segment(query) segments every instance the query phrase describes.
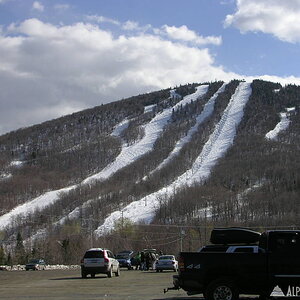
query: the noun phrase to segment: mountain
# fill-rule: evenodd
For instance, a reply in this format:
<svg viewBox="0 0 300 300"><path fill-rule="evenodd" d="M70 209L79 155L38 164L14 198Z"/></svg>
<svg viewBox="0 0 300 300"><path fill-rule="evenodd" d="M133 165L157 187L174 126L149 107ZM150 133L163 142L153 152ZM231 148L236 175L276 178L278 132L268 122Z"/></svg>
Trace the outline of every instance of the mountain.
<svg viewBox="0 0 300 300"><path fill-rule="evenodd" d="M159 246L165 250L172 249L178 240L184 239L191 249L196 243L207 241L207 232L211 226L245 226L258 228L285 227L298 226L299 172L300 163L299 148L300 144L299 117L300 87L293 85L282 86L278 84L259 80L248 82L235 80L226 83L219 81L199 84L195 83L137 96L86 110L30 127L0 136L0 227L3 247L7 253L13 249L16 237L21 235L28 251L37 251L53 261L73 262L81 250L88 244L100 243L114 249L122 247L141 248L143 243L150 247Z"/></svg>

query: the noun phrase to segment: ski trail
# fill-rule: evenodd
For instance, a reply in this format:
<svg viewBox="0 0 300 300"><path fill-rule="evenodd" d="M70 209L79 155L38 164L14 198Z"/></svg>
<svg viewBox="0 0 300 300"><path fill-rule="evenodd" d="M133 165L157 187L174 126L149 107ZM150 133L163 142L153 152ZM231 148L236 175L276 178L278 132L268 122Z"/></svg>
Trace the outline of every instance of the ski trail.
<svg viewBox="0 0 300 300"><path fill-rule="evenodd" d="M202 151L194 163L191 169L188 170L168 186L141 199L133 202L128 205L121 211L115 211L110 216L105 219L104 223L95 230L95 234L99 236L110 232L114 227L115 222L122 217L130 220L135 223L142 222L150 223L154 215L156 209L159 208L162 203L180 187L184 185L191 185L196 182L200 182L206 179L209 175L212 168L217 162L217 160L225 154L227 150L232 144L236 133L236 129L243 116L243 110L251 94L251 83L241 82L237 88L234 94L231 98L228 105L225 110L220 121L216 126L214 131L204 146Z"/></svg>
<svg viewBox="0 0 300 300"><path fill-rule="evenodd" d="M155 170L151 171L149 175L150 175L159 170L162 168L174 158L180 151L185 144L191 141L193 135L197 130L200 125L213 113L216 98L217 98L220 93L224 92L226 86L225 82L218 90L208 101L204 106L203 110L196 118L196 122L194 126L190 128L187 134L187 135L182 138L176 143L174 148L167 158L161 163L159 164Z"/></svg>
<svg viewBox="0 0 300 300"><path fill-rule="evenodd" d="M137 143L131 146L126 146L124 143L121 153L113 163L109 165L99 173L92 176L86 179L85 184L95 179L102 180L109 177L111 174L116 172L116 168L120 169L125 166L134 161L149 151L152 150L154 143L160 134L163 128L171 117L173 109L175 109L182 105L186 105L192 101L190 100L197 99L202 96L206 93L208 89L208 85L202 85L196 88L197 89L195 93L186 96L182 101L178 102L175 106L168 109L159 114L150 121L145 127L145 134L143 139ZM75 219L78 215L78 206L74 210L57 222L62 225L67 219ZM127 124L125 120L119 127L123 128L123 126ZM119 128L113 131L115 132L119 132ZM153 108L151 105L151 109Z"/></svg>
<svg viewBox="0 0 300 300"><path fill-rule="evenodd" d="M42 209L56 202L59 198L61 193L66 193L83 184L88 184L95 180L102 180L107 178L122 168L133 162L143 155L152 150L155 141L172 115L172 108L177 109L181 104L183 106L200 97L206 93L208 89L208 85L201 85L196 88L196 92L186 96L173 107L166 109L154 117L148 124L144 125L145 133L144 137L140 141L133 145L129 146L122 145L122 149L121 152L114 161L106 167L100 172L89 177L82 181L82 183L57 190L47 192L23 204L16 207L9 212L1 216L0 217L0 229L3 229L11 224L16 216L26 215L33 212L38 209ZM115 127L111 135L119 135L126 127L129 121L125 119Z"/></svg>
<svg viewBox="0 0 300 300"><path fill-rule="evenodd" d="M205 105L200 115L196 119L196 124L191 128L186 136L176 143L175 147L168 157L155 169L152 173L161 168L169 161L178 153L185 143L189 142L191 138L193 133L197 130L198 126L213 112L215 100L219 94L225 90L226 84L224 83ZM76 219L79 215L79 208L77 207L65 217L58 221L59 224L63 224L67 220ZM197 98L198 98L208 91L207 90L206 86L197 92L198 94ZM124 121L114 132L119 132L119 127L121 128L129 122ZM175 91L171 89L171 95L174 95ZM188 102L193 98L190 96ZM178 105L182 105L179 102ZM175 94L178 96L180 94ZM152 105L151 108L152 110Z"/></svg>
<svg viewBox="0 0 300 300"><path fill-rule="evenodd" d="M162 112L156 115L150 122L143 126L145 132L144 136L141 140L136 143L132 145L123 145L121 152L113 162L107 166L100 172L89 177L83 181L83 184L89 183L94 180L103 180L108 178L120 169L132 163L153 149L154 142L155 142L161 133L164 127L167 123L171 117L173 109L175 109L182 105L185 105L191 102L191 100L196 99L205 94L208 89L208 85L202 85L197 88L195 93L186 96L173 107L166 109Z"/></svg>
<svg viewBox="0 0 300 300"><path fill-rule="evenodd" d="M276 125L274 129L268 132L265 136L266 139L271 140L277 140L278 134L282 131L286 130L288 127L290 123L289 117L287 112L283 112L281 113L280 114L280 122ZM286 109L289 111L290 111L293 109L291 108Z"/></svg>
<svg viewBox="0 0 300 300"><path fill-rule="evenodd" d="M127 128L130 122L130 119L125 118L125 119L118 124L116 125L111 134L112 136L116 136L119 137L123 131Z"/></svg>
<svg viewBox="0 0 300 300"><path fill-rule="evenodd" d="M16 207L9 212L1 216L0 217L0 229L3 229L11 224L17 216L30 214L37 210L43 209L48 206L54 203L58 200L61 194L62 193L66 193L75 188L76 188L76 185L74 185L69 187L47 192L35 198L34 199Z"/></svg>

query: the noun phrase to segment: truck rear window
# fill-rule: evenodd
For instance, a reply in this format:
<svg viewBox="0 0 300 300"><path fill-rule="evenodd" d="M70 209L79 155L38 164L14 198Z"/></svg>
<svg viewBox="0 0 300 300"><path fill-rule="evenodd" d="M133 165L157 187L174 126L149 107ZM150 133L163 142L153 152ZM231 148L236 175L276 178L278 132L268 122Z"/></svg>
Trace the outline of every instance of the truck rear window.
<svg viewBox="0 0 300 300"><path fill-rule="evenodd" d="M87 251L84 256L84 258L104 258L104 254L103 251Z"/></svg>

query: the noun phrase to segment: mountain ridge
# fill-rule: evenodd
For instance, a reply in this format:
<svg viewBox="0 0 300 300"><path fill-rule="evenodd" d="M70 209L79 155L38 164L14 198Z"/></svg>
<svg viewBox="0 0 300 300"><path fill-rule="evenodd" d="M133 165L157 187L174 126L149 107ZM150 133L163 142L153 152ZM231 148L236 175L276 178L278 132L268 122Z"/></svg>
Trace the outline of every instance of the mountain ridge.
<svg viewBox="0 0 300 300"><path fill-rule="evenodd" d="M47 123L48 131L67 132L62 141L57 138L59 134L52 134L58 139L46 143L45 133L41 132L41 138L35 138L41 143L32 147L32 136L29 144L21 146L22 130L0 137L0 150L3 154L1 162L1 174L8 174L11 170L13 174L0 180L1 194L1 207L0 226L8 242L18 232L22 232L24 237L29 239L40 231L40 238L45 239L51 231L63 236L63 230L68 224L95 231L96 235L113 232L118 228L119 223L133 224L136 220L143 223L160 224L200 224L204 222L212 224L228 224L250 226L267 226L278 222L283 226L290 224L297 224L298 211L295 202L299 193L299 183L297 172L300 164L298 160L299 114L300 88L294 85L290 85L283 87L278 84L257 80L249 83L234 80L228 83L218 82L180 86L171 94L169 89L132 98L121 103L110 104L111 112L106 106L101 114L102 119L91 110L91 116L85 118L83 111L75 115L86 125L80 126L73 120L71 127L74 131L69 131L62 125L58 126L57 120ZM47 175L50 171L55 173L55 167L51 167L47 172L43 173L44 162L63 165L61 175L67 170L62 161L65 157L78 163L73 175L62 179L61 185L67 182L72 183L67 190L60 187L57 191L58 201L52 205L45 205L45 209L35 207L26 217L17 214L11 220L7 216L13 209L20 209L22 203L17 199L23 197L23 205L28 205L30 197L34 192L21 181L21 188L13 190L17 183L15 180L39 170L36 174ZM171 185L196 162L200 153L206 149L218 125L226 116L226 110L239 87L245 86L251 87L247 101L242 105L240 94L237 96L241 114L239 122L234 123L237 114L229 115L227 124L232 124L223 132L228 133L232 127L233 133L221 156L215 156L215 165L210 165L208 171L210 175L189 183L183 180L179 188ZM119 166L113 173L99 181L95 174L117 161L123 150L138 145L147 134L147 126L156 118L160 118L166 111L170 115L157 130L148 151L143 152L140 156ZM161 189L167 191L168 186L172 187L169 192L156 194L150 219L139 218L137 210L131 216L126 215L127 207L133 206L136 200L146 204L138 209L141 214L151 207L150 195ZM211 98L214 98L213 110L201 124L197 121ZM274 128L283 121L279 114L285 111L285 124L280 130ZM174 155L170 155L181 140L185 141ZM55 192L55 186L60 186L54 182L46 197ZM42 187L36 200L40 204L44 188ZM21 159L24 163L17 167L10 164ZM104 231L98 228L104 228L110 215L114 216ZM257 162L261 162L261 170L254 162L251 153ZM119 123L123 130L114 131ZM16 204L6 206L13 198ZM200 86L204 92L196 95ZM282 164L289 156L290 160L288 164ZM32 177L31 189L34 189L34 177ZM84 164L90 158L89 168ZM24 198L24 189L30 192ZM266 137L273 130L272 138ZM158 169L164 160L168 162ZM260 200L263 194L268 200ZM191 129L194 134L187 138ZM117 106L123 112L118 114ZM222 151L217 145L215 151ZM97 166L97 161L103 162Z"/></svg>

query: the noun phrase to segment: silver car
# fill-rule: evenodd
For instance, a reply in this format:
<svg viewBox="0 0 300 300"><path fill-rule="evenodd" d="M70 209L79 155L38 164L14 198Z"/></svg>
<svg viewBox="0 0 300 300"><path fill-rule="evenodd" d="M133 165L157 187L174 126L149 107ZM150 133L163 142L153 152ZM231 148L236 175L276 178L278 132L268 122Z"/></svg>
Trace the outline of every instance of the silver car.
<svg viewBox="0 0 300 300"><path fill-rule="evenodd" d="M95 277L95 275L100 273L105 274L109 277L112 277L112 275L119 276L120 274L120 269L118 260L116 259L114 255L110 250L99 248L92 248L87 250L81 262L81 274L82 278L86 278L90 273L91 277Z"/></svg>
<svg viewBox="0 0 300 300"><path fill-rule="evenodd" d="M175 257L174 255L163 255L159 257L155 264L156 272L161 272L164 270L172 270L175 272L179 271L178 270L178 262Z"/></svg>

